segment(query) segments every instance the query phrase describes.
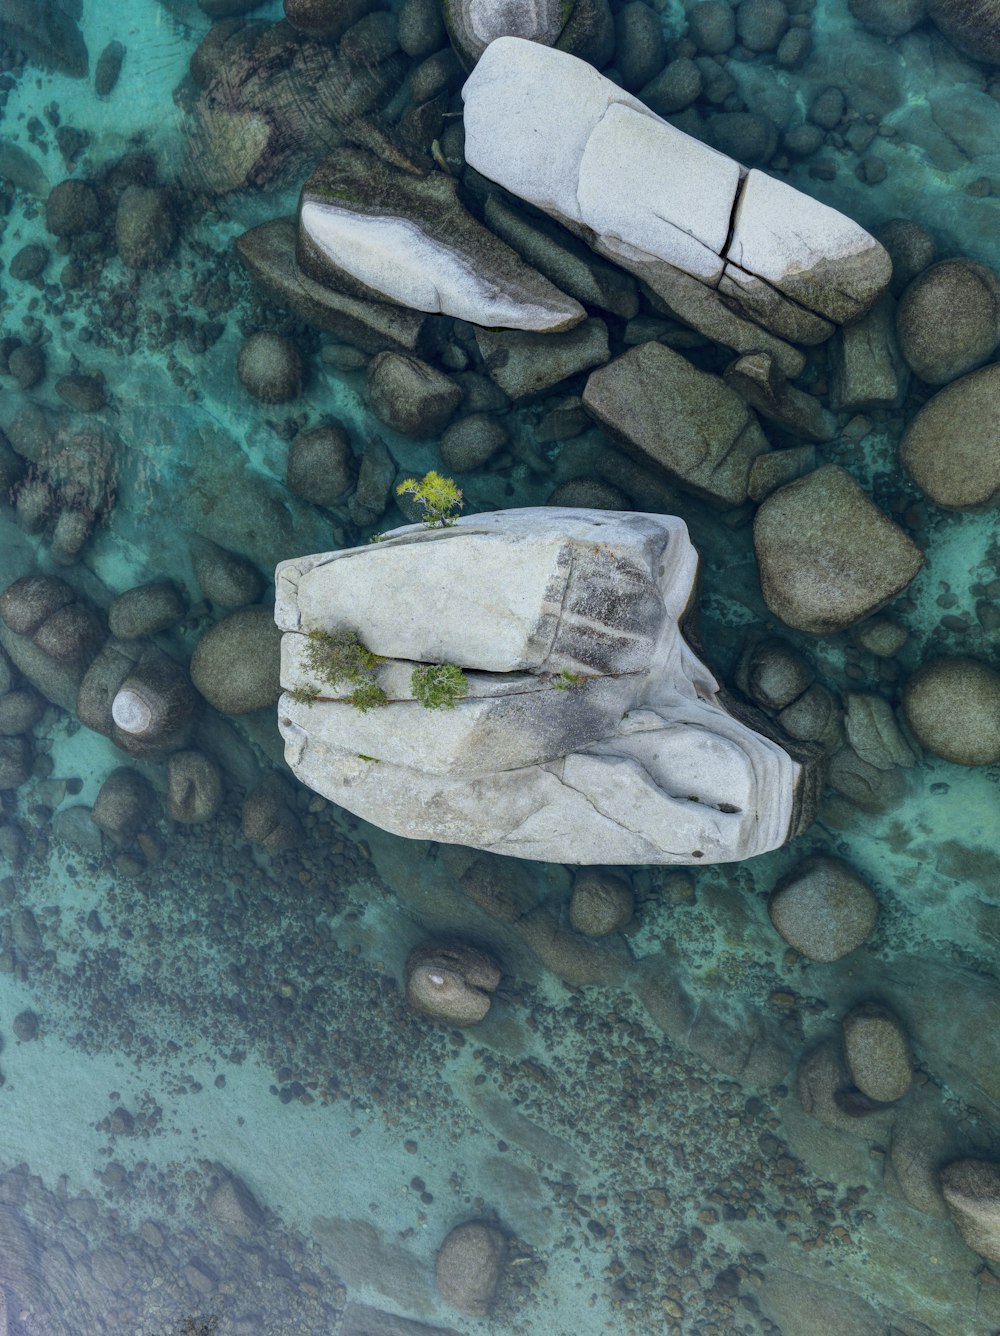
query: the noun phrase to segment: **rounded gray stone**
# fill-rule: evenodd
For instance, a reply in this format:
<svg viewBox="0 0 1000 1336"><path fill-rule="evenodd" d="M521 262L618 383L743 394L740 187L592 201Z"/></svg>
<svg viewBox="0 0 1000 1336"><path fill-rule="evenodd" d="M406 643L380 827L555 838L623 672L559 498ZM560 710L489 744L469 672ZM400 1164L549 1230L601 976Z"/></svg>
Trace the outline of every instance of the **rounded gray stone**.
<svg viewBox="0 0 1000 1336"><path fill-rule="evenodd" d="M988 360L1000 342L1000 275L985 265L969 259L960 258L944 260L926 269L911 282L903 293L897 309L896 328L900 351L913 373L928 384L943 385L972 370Z"/></svg>
<svg viewBox="0 0 1000 1336"><path fill-rule="evenodd" d="M903 710L907 723L921 745L934 755L957 764L974 767L994 764L1000 760L1000 673L973 659L958 657L936 659L922 666L907 682L903 694Z"/></svg>
<svg viewBox="0 0 1000 1336"><path fill-rule="evenodd" d="M280 633L274 623L271 610L263 607L239 609L227 616L205 632L195 649L191 662L191 678L196 688L214 708L225 714L240 715L275 705L280 695Z"/></svg>
<svg viewBox="0 0 1000 1336"><path fill-rule="evenodd" d="M785 941L803 956L819 962L832 962L848 954L862 944L874 928L878 915L878 903L870 887L849 865L836 858L816 857L802 861L777 883L769 901L768 910L773 925Z"/></svg>
<svg viewBox="0 0 1000 1336"><path fill-rule="evenodd" d="M435 1265L435 1276L439 1293L452 1307L469 1316L484 1317L489 1314L507 1257L507 1243L503 1232L494 1225L479 1221L470 1221L457 1226L445 1239L438 1253Z"/></svg>
<svg viewBox="0 0 1000 1336"><path fill-rule="evenodd" d="M894 1103L908 1093L912 1082L913 1061L908 1039L901 1025L888 1009L876 1004L867 1004L855 1009L844 1018L843 1031L845 1059L855 1085L866 1095L881 1103Z"/></svg>

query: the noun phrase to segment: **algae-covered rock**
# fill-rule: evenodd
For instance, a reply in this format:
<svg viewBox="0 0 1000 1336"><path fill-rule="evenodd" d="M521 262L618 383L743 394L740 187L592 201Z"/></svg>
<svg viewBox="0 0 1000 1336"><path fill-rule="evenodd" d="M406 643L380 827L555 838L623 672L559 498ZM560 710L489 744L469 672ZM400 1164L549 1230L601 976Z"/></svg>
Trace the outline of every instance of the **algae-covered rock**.
<svg viewBox="0 0 1000 1336"><path fill-rule="evenodd" d="M584 319L583 308L553 285L471 215L457 197L457 183L442 171L420 176L393 167L371 153L356 149L340 149L331 154L304 184L299 206L297 259L301 270L321 285L331 274L340 285L346 277L360 284L358 296L377 297L428 312L450 315L481 325L536 330L566 329Z"/></svg>

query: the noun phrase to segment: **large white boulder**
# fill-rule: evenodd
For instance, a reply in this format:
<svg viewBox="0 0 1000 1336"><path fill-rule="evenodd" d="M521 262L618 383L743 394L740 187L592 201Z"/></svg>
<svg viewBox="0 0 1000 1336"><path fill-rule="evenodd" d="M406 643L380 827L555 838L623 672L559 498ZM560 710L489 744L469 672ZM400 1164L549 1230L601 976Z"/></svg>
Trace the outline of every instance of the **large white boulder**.
<svg viewBox="0 0 1000 1336"><path fill-rule="evenodd" d="M797 321L787 303L839 323L867 311L888 284L892 265L883 247L851 219L757 170L747 172L740 164L676 129L587 63L567 53L514 37L500 37L488 46L464 86L465 158L478 172L553 215L586 237L598 252L631 267L659 259L715 287L720 283L727 261L776 290L770 304L757 295L752 303L758 312L778 311L783 330L800 325L813 338L824 330L806 316Z"/></svg>
<svg viewBox="0 0 1000 1336"><path fill-rule="evenodd" d="M669 516L541 507L471 516L443 530L408 525L372 545L283 562L276 572L276 621L283 632L280 724L289 765L301 781L343 807L395 833L529 858L570 863L706 863L738 860L774 848L796 834L808 803L812 772L781 745L732 716L720 703L718 682L688 646L678 628L691 600L699 561L682 520ZM376 674L389 703L362 714L335 689L317 684L305 654L308 632L347 626L382 660ZM420 662L457 664L467 673L468 693L451 709L428 710L412 697L409 673ZM290 693L319 687L322 697L308 704Z"/></svg>

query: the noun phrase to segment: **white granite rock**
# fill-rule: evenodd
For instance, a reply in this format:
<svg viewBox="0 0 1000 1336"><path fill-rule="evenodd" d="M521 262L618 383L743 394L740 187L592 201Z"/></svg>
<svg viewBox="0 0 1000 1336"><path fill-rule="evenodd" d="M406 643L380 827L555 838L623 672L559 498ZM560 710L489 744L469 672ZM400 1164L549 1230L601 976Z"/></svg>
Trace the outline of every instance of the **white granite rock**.
<svg viewBox="0 0 1000 1336"><path fill-rule="evenodd" d="M720 705L718 683L685 642L677 626L691 598L698 560L681 519L662 515L542 508L470 516L443 530L407 525L375 545L285 561L276 572L276 620L283 633L280 726L290 767L304 783L360 816L400 835L567 863L706 863L738 860L774 848L797 832L810 774L786 749L738 720ZM362 714L331 689L310 705L292 698L291 690L315 687L302 653L308 631L346 625L384 660L376 672L390 703ZM420 662L453 662L467 671L468 692L453 709L427 710L412 698L409 671ZM562 672L583 677L568 687Z"/></svg>
<svg viewBox="0 0 1000 1336"><path fill-rule="evenodd" d="M810 343L828 335L825 326L809 314L838 322L855 318L869 308L888 284L892 264L880 244L852 220L758 170L747 172L738 163L676 129L585 62L569 54L514 37L500 37L488 46L463 88L466 161L480 173L557 218L586 237L599 253L633 267L649 260L664 261L713 286L719 284L728 260L749 278L731 269L727 294L748 314L783 335L800 328ZM771 284L775 295L753 290L752 278Z"/></svg>

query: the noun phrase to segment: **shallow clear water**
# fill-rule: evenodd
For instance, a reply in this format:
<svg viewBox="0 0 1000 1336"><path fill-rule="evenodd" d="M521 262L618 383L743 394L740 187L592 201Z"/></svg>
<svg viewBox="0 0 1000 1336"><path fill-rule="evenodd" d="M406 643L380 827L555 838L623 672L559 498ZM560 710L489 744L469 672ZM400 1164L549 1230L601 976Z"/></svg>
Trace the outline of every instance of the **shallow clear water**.
<svg viewBox="0 0 1000 1336"><path fill-rule="evenodd" d="M225 788L218 814L201 825L169 819L165 756L132 757L81 723L64 699L31 723L27 778L0 794L0 1332L15 1336L234 1333L430 1336L439 1330L554 1336L665 1332L709 1336L977 1336L1000 1331L1000 1270L964 1245L932 1189L922 1212L899 1186L900 1169L1000 1155L998 768L967 769L931 758L828 788L816 824L788 848L741 865L696 869L628 868L637 913L625 931L599 942L555 932L543 943L482 907L508 894L564 928L573 870L396 839L299 787L284 766L273 707L230 718L205 707L190 744L217 760ZM324 509L293 496L285 483L289 442L328 417L344 425L356 458L378 436L400 477L441 465L438 443L394 434L368 410L363 354L308 325L252 287L232 245L250 226L290 214L347 94L334 81L246 117L219 151L188 66L212 22L193 0L23 2L7 10L2 59L2 336L42 351L43 374L2 380L0 422L15 450L0 458L13 491L0 507L0 589L35 571L57 576L102 618L118 594L143 583L172 580L185 606L155 644L182 665L225 608L202 595L192 559L207 540L247 559L268 582L278 560L356 543L409 518L392 508L371 524L346 499ZM468 512L545 504L559 483L600 472L637 508L680 513L702 554L701 631L710 663L729 681L746 640L771 631L802 648L831 692L879 692L896 706L902 680L934 653L967 654L998 665L1000 570L995 514L942 511L921 498L897 463L900 431L931 391L915 380L901 409L844 415L821 460L844 465L927 553L924 570L888 611L910 634L897 656L877 660L846 633L819 639L780 628L761 602L748 507L724 514L632 470L597 429L560 440L542 425L548 408L582 388L580 376L504 416L511 442L483 468L460 477ZM811 35L811 53L792 69L739 49L722 66L736 82L724 109L762 111L783 131L802 123L815 95L834 84L846 94L846 117L804 158L776 149L767 169L874 229L900 216L931 228L939 257L963 254L1000 269L1000 122L995 67L968 60L926 23L893 42L864 30L840 0L788 6ZM836 1128L805 1112L796 1072L856 1003L875 998L895 1011L912 1041L916 1079L903 1107ZM766 899L781 873L813 852L845 858L876 890L880 922L860 950L830 965L790 952L769 922ZM465 1031L432 1026L407 1008L401 982L408 951L436 936L459 936L494 952L505 974L486 1021ZM508 1235L508 1259L490 1318L457 1313L435 1289L434 1258L448 1231L469 1218L496 1221ZM164 186L179 233L154 266L126 267L116 248L114 214L127 186ZM305 367L302 391L288 403L262 404L236 378L241 343L259 329L294 339ZM116 842L88 817L107 776L122 766L148 781L141 812ZM49 230L45 200L67 177L93 182L98 211L69 237ZM246 797L278 775L287 783L286 840L248 838ZM52 31L71 57L77 22L90 57L82 78L53 68ZM657 6L670 57L687 55L683 6ZM406 115L406 59L380 99L386 124ZM721 371L730 355L664 326L703 368ZM111 91L94 91L99 56L115 40L125 51ZM460 100L453 89L430 123L447 156ZM80 550L59 549L61 512L87 520ZM676 121L705 135L717 106L702 97ZM283 6L270 0L246 21L277 24ZM263 78L260 67L232 56L235 81ZM30 245L45 248L37 274L15 260ZM457 330L455 371L469 357L467 331ZM624 321L608 317L614 353L623 349ZM68 404L62 376L91 378ZM227 115L251 96L226 83ZM825 392L821 357L804 383Z"/></svg>

